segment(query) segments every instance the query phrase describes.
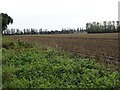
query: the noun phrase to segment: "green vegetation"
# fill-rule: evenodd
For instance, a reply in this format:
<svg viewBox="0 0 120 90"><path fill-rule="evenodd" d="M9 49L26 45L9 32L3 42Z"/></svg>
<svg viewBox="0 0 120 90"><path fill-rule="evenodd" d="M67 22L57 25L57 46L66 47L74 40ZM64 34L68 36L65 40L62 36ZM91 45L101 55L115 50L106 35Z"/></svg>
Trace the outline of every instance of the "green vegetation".
<svg viewBox="0 0 120 90"><path fill-rule="evenodd" d="M119 72L112 69L110 67L100 63L93 59L84 59L67 54L65 54L51 48L47 48L38 47L30 43L24 42L19 40L17 41L12 40L8 38L4 37L3 40L3 88L51 88L49 87L56 88L99 88L97 87L105 88L105 87L109 88L113 88L120 87L120 74Z"/></svg>
<svg viewBox="0 0 120 90"><path fill-rule="evenodd" d="M2 21L2 31L5 31L3 30L7 29L7 25L12 24L13 23L13 19L6 13L0 13L0 16L2 16L2 20L1 19L0 21Z"/></svg>

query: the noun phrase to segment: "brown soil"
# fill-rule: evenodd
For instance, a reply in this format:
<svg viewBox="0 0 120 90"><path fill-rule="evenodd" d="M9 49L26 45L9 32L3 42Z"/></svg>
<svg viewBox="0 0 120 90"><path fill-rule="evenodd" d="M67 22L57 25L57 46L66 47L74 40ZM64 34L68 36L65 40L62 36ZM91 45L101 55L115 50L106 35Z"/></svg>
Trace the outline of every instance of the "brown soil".
<svg viewBox="0 0 120 90"><path fill-rule="evenodd" d="M118 50L118 36L117 32L116 34L112 33L114 34L70 34L64 35L66 34L58 35L21 35L11 36L7 36L7 37L15 39L22 40L35 43L49 46L58 48L59 50L64 51L71 52L69 53L80 55L82 57L87 57L96 58L96 59L104 61L108 63L112 63L118 65L118 64L120 61L120 59L118 59L119 55Z"/></svg>

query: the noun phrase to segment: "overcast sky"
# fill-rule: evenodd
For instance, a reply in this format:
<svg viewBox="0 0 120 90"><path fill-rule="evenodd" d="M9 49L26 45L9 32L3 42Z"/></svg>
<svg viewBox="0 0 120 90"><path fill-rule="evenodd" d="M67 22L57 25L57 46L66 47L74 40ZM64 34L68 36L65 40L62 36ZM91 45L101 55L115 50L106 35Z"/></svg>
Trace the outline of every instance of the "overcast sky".
<svg viewBox="0 0 120 90"><path fill-rule="evenodd" d="M81 27L85 28L85 24L88 22L92 22L96 21L100 22L105 21L113 21L113 20L117 21L118 19L118 1L120 0L0 0L0 12L6 13L12 17L14 21L15 22L11 25L9 25L9 28L17 28L21 29L26 28L34 28L38 29L41 28L51 30L61 30L62 26L64 28L74 28Z"/></svg>

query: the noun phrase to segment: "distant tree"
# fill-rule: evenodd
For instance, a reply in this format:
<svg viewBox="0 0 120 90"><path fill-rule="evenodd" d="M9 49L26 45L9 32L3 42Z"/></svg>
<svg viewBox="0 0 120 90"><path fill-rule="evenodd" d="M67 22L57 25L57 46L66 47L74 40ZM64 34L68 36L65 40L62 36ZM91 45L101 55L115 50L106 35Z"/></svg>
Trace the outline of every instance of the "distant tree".
<svg viewBox="0 0 120 90"><path fill-rule="evenodd" d="M78 29L77 27L77 33L81 32L80 31L79 27Z"/></svg>
<svg viewBox="0 0 120 90"><path fill-rule="evenodd" d="M117 30L120 34L120 25L117 29Z"/></svg>
<svg viewBox="0 0 120 90"><path fill-rule="evenodd" d="M31 28L31 29L29 32L28 30L28 34L35 34L35 29Z"/></svg>
<svg viewBox="0 0 120 90"><path fill-rule="evenodd" d="M116 21L117 25L117 29L120 25L120 21Z"/></svg>
<svg viewBox="0 0 120 90"><path fill-rule="evenodd" d="M2 30L3 32L6 28L7 30L7 25L12 24L13 23L13 19L5 13L0 13L0 16L2 16Z"/></svg>
<svg viewBox="0 0 120 90"><path fill-rule="evenodd" d="M92 25L94 30L96 30L96 26L97 26L96 22L93 22Z"/></svg>
<svg viewBox="0 0 120 90"><path fill-rule="evenodd" d="M11 34L14 35L15 33L15 29L11 29Z"/></svg>
<svg viewBox="0 0 120 90"><path fill-rule="evenodd" d="M23 33L26 34L26 30L24 29L23 28Z"/></svg>
<svg viewBox="0 0 120 90"><path fill-rule="evenodd" d="M39 29L39 34L42 34L42 29Z"/></svg>
<svg viewBox="0 0 120 90"><path fill-rule="evenodd" d="M115 21L112 21L112 30L115 31Z"/></svg>
<svg viewBox="0 0 120 90"><path fill-rule="evenodd" d="M89 28L88 25L89 27L89 23L86 23L86 30L90 29Z"/></svg>
<svg viewBox="0 0 120 90"><path fill-rule="evenodd" d="M100 24L101 23L97 22L96 30L100 31Z"/></svg>
<svg viewBox="0 0 120 90"><path fill-rule="evenodd" d="M16 34L18 35L22 34L22 31L18 29L16 29Z"/></svg>
<svg viewBox="0 0 120 90"><path fill-rule="evenodd" d="M104 26L104 30L106 30L107 22L105 21L103 22Z"/></svg>
<svg viewBox="0 0 120 90"><path fill-rule="evenodd" d="M111 21L108 21L107 27L107 31L111 31L112 27L112 25Z"/></svg>

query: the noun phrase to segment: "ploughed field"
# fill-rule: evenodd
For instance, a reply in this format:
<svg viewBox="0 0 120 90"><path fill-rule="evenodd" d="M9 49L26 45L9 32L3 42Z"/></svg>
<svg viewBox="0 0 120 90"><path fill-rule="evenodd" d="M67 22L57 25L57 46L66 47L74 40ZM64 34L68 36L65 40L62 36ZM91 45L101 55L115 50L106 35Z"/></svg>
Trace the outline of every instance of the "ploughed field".
<svg viewBox="0 0 120 90"><path fill-rule="evenodd" d="M118 65L118 64L120 61L118 58L119 55L118 50L118 33L107 33L105 34L63 34L47 35L24 35L8 36L8 37L12 39L16 39L25 41L35 43L38 45L40 45L49 46L57 49L61 51L62 52L67 52L72 54L75 55L82 57L91 58L95 58L95 59L109 63L114 63L112 64Z"/></svg>

